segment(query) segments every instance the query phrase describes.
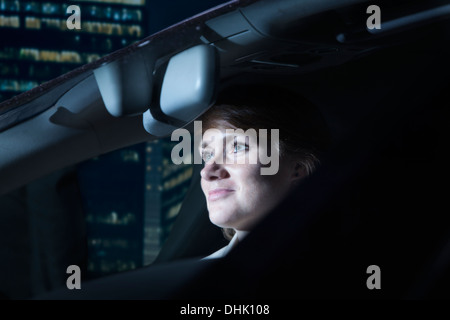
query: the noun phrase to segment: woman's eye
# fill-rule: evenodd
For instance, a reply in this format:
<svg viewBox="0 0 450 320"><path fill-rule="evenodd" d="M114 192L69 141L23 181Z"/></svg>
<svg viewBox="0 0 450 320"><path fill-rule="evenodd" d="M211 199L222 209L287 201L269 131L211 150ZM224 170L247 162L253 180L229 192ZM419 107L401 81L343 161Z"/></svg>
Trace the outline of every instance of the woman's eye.
<svg viewBox="0 0 450 320"><path fill-rule="evenodd" d="M206 150L202 152L202 158L205 162L209 162L213 157L214 156L212 151L206 151Z"/></svg>
<svg viewBox="0 0 450 320"><path fill-rule="evenodd" d="M236 153L242 151L248 150L248 146L244 144L239 144L235 143L234 145L233 152Z"/></svg>

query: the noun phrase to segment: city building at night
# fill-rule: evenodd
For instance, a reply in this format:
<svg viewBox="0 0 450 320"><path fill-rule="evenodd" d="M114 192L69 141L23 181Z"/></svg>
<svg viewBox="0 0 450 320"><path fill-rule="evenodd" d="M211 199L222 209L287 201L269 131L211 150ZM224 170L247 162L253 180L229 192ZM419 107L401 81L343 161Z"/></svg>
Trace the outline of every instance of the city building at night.
<svg viewBox="0 0 450 320"><path fill-rule="evenodd" d="M0 0L0 30L1 34L0 59L0 102L8 99L20 93L31 89L42 83L59 76L80 66L96 60L100 57L126 46L148 35L148 3L144 0L127 0L105 1L101 0L61 1L36 1ZM66 22L73 13L66 10L71 5L79 6L81 14L81 29L69 29Z"/></svg>
<svg viewBox="0 0 450 320"><path fill-rule="evenodd" d="M171 143L170 138L141 144L113 152L84 162L77 169L86 222L87 241L87 277L92 278L116 272L128 270L150 264L155 258L168 234L189 185L192 170L191 166L175 166L170 159ZM162 27L156 24L164 22L154 19L152 31L148 19L156 8L156 1L136 0L121 0L35 1L0 0L0 102L26 91L139 40ZM69 29L67 22L72 13L66 10L71 5L79 5L81 29Z"/></svg>
<svg viewBox="0 0 450 320"><path fill-rule="evenodd" d="M166 138L140 144L95 158L81 164L78 170L79 179L86 217L88 241L88 260L87 269L89 277L96 277L107 274L128 270L151 264L158 254L161 247L168 235L178 213L185 195L189 187L192 174L192 165L176 165L171 161L170 156L174 142Z"/></svg>

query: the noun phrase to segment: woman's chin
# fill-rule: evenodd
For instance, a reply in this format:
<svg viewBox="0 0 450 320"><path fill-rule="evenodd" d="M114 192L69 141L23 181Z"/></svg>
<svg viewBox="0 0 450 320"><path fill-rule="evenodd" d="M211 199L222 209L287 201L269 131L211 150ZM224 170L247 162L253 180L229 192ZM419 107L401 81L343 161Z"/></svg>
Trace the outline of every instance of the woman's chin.
<svg viewBox="0 0 450 320"><path fill-rule="evenodd" d="M215 225L222 228L231 228L235 225L233 217L233 213L221 211L222 212L215 212L214 210L210 210L209 213L209 217L211 222Z"/></svg>

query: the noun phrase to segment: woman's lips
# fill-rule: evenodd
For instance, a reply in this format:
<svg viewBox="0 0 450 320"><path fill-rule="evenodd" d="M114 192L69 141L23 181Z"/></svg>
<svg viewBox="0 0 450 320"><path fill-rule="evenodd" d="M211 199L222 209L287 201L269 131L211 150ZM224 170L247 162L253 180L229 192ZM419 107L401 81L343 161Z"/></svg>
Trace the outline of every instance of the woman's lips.
<svg viewBox="0 0 450 320"><path fill-rule="evenodd" d="M214 189L208 193L208 200L211 201L217 200L228 196L229 195L235 191L231 189Z"/></svg>

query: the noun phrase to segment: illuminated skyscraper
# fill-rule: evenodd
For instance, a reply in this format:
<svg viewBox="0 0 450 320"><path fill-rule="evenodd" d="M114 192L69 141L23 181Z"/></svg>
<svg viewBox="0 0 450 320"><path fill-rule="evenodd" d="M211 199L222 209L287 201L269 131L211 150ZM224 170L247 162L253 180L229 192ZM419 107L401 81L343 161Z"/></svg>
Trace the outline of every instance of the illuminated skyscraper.
<svg viewBox="0 0 450 320"><path fill-rule="evenodd" d="M46 1L0 0L0 102L85 64L96 60L100 57L119 49L148 35L148 5L145 0L110 0ZM74 29L70 30L67 26L67 20L72 13L67 13L67 8L74 4L79 5L81 12L81 30Z"/></svg>
<svg viewBox="0 0 450 320"><path fill-rule="evenodd" d="M171 160L171 151L175 143L167 139L161 139L148 143L146 150L146 173L144 231L144 249L143 264L148 265L155 259L164 241L167 237L171 229L173 223L178 213L185 195L189 187L193 169L192 165L175 165Z"/></svg>
<svg viewBox="0 0 450 320"><path fill-rule="evenodd" d="M83 202L83 206L87 224L87 235L88 257L87 265L88 277L95 277L115 272L133 269L142 265L144 208L145 162L145 144L141 144L117 151L92 159L81 164L78 169L78 178Z"/></svg>
<svg viewBox="0 0 450 320"><path fill-rule="evenodd" d="M170 160L170 151L173 143L166 139L134 146L89 160L79 166L78 175L87 225L87 277L95 277L110 273L132 269L152 262L164 241L177 214L188 186L192 170L189 166L174 166ZM32 1L0 0L0 102L18 94L137 41L150 34L149 26L150 0L100 0L56 1L36 0ZM66 22L73 12L66 12L69 5L79 5L81 12L81 30L69 29ZM164 28L154 23L153 29ZM158 5L153 0L152 9ZM161 4L165 9L168 4Z"/></svg>
<svg viewBox="0 0 450 320"><path fill-rule="evenodd" d="M174 165L170 158L171 151L175 143L166 138L138 145L110 153L90 160L82 164L79 169L79 179L81 192L83 196L87 224L88 244L88 276L95 277L115 272L128 270L147 265L153 262L167 237L178 213L185 195L189 187L192 174L192 165Z"/></svg>

